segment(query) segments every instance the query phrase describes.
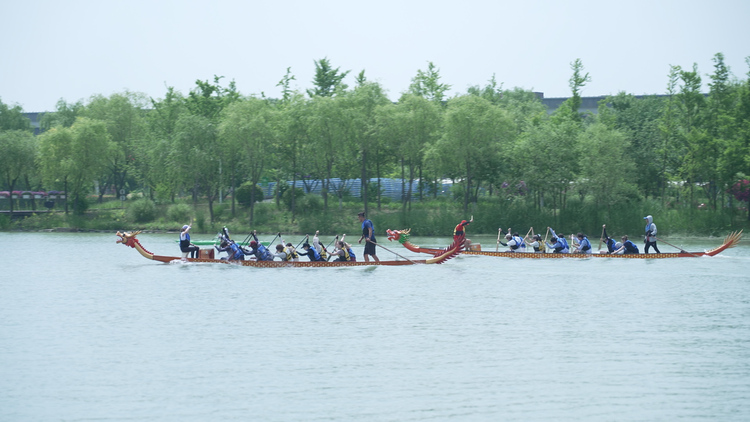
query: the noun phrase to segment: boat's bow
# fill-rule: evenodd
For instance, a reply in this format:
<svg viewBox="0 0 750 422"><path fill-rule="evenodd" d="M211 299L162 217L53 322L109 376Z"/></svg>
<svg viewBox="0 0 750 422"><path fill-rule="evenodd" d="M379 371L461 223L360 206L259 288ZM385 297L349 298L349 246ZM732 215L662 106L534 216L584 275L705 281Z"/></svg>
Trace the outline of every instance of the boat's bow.
<svg viewBox="0 0 750 422"><path fill-rule="evenodd" d="M427 253L433 255L433 258L427 259L425 263L435 263L440 264L454 257L463 251L465 240L463 235L454 239L454 242L448 247L444 249L423 248L410 242L410 229L398 230L392 230L388 229L387 232L389 241L397 241L403 245L406 249L416 253Z"/></svg>
<svg viewBox="0 0 750 422"><path fill-rule="evenodd" d="M116 234L119 238L116 242L136 249L140 254L148 259L154 259L154 254L145 249L140 243L136 237L136 236L142 232L140 230L133 232L122 232L118 231Z"/></svg>

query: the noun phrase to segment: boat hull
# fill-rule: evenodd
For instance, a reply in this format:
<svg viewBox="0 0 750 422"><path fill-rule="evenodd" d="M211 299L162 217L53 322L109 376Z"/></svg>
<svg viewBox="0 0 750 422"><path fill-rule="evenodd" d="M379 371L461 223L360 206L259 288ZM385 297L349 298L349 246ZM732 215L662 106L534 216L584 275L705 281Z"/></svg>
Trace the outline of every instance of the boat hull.
<svg viewBox="0 0 750 422"><path fill-rule="evenodd" d="M373 266L398 266L420 264L425 264L427 260L414 260L410 261L406 260L390 261L323 261L259 261L253 260L233 261L217 259L197 258L189 258L183 259L179 257L153 255L152 259L156 261L167 263L178 261L194 263L217 263L246 266L250 267L269 268L303 267L303 268L316 267L350 267Z"/></svg>

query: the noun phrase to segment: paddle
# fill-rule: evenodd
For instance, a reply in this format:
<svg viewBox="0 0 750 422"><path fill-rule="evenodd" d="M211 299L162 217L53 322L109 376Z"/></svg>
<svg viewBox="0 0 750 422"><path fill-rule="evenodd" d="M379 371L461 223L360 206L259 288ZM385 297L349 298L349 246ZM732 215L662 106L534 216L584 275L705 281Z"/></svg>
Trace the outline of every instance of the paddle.
<svg viewBox="0 0 750 422"><path fill-rule="evenodd" d="M531 228L527 231L527 234L523 237L524 242L528 242L528 236L529 234L533 234L533 227L529 227Z"/></svg>
<svg viewBox="0 0 750 422"><path fill-rule="evenodd" d="M603 225L602 234L601 234L598 247L598 251L601 251L602 244L602 240L604 236L604 233L606 225Z"/></svg>
<svg viewBox="0 0 750 422"><path fill-rule="evenodd" d="M367 241L376 245L377 246L379 246L384 249L414 264L418 264L412 260L401 255L392 251L389 249L369 239L366 239Z"/></svg>
<svg viewBox="0 0 750 422"><path fill-rule="evenodd" d="M300 248L299 247L303 242L304 241L308 239L309 239L309 235L306 235L298 244L295 248L296 249Z"/></svg>
<svg viewBox="0 0 750 422"><path fill-rule="evenodd" d="M665 241L662 239L655 236L652 237L656 238L659 242L660 241L668 245L680 250L681 253L685 253L690 254L697 257L698 255L685 251L685 250L670 243Z"/></svg>
<svg viewBox="0 0 750 422"><path fill-rule="evenodd" d="M276 239L277 238L280 236L280 232L271 240L273 241L269 242L269 247L273 245L273 243Z"/></svg>
<svg viewBox="0 0 750 422"><path fill-rule="evenodd" d="M498 252L499 251L500 237L502 230L500 227L498 230L498 233L496 247L496 252Z"/></svg>

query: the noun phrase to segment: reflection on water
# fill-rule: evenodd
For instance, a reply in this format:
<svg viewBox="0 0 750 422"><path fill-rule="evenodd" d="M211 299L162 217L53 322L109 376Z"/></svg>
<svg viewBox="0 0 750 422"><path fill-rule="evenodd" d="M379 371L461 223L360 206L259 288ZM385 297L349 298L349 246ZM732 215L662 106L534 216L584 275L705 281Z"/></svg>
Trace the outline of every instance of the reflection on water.
<svg viewBox="0 0 750 422"><path fill-rule="evenodd" d="M742 245L712 258L664 260L519 260L463 255L443 265L406 267L265 269L209 264L165 265L146 260L130 248L115 244L114 234L0 234L0 263L0 420L338 420L670 420L674 419L747 420L750 416L750 247ZM176 254L175 236L142 234L139 238L146 248L161 255ZM681 242L690 251L708 249L722 242L717 240ZM415 238L415 243L438 246L450 243L447 238ZM495 238L475 237L475 241L494 246ZM401 255L416 257L396 244L390 246Z"/></svg>

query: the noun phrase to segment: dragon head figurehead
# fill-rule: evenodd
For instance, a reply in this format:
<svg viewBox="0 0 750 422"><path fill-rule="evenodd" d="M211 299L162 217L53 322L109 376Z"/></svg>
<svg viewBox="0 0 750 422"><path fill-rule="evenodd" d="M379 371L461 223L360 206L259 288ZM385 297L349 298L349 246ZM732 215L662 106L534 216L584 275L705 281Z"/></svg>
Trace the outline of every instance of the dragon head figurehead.
<svg viewBox="0 0 750 422"><path fill-rule="evenodd" d="M398 230L393 230L387 229L386 231L388 235L388 240L393 241L395 240L402 244L403 244L409 240L410 229Z"/></svg>
<svg viewBox="0 0 750 422"><path fill-rule="evenodd" d="M141 230L133 232L122 232L118 231L116 234L119 238L115 243L121 243L134 249L137 240L136 236L141 233Z"/></svg>

